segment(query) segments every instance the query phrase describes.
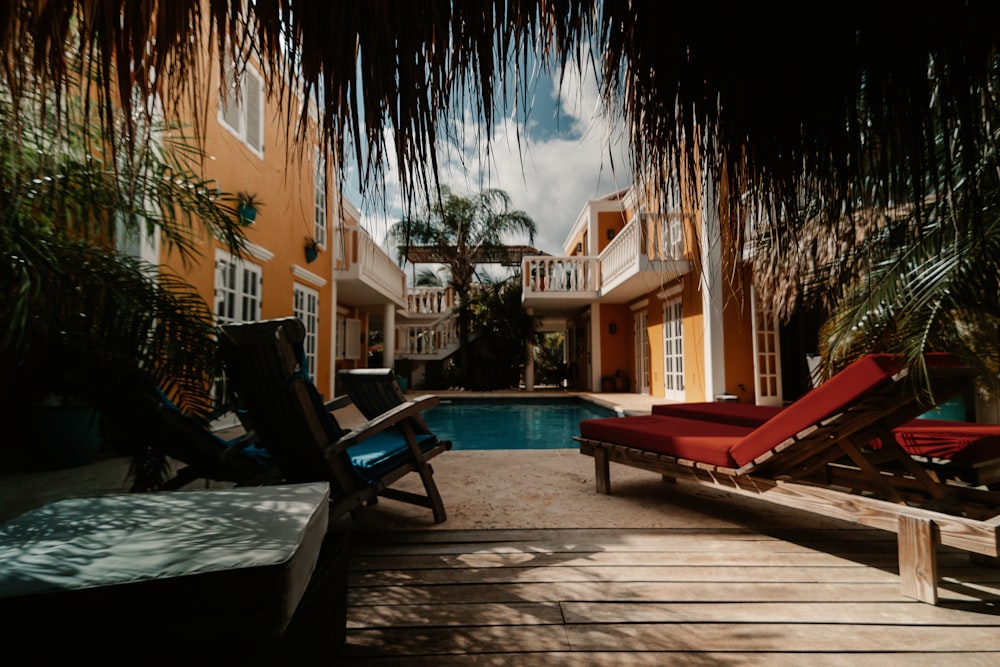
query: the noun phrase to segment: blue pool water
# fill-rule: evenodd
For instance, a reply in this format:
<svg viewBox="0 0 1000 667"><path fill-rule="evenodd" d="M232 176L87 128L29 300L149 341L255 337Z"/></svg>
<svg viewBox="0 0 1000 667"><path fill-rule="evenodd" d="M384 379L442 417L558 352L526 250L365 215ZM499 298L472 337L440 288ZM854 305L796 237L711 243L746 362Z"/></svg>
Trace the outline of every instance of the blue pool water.
<svg viewBox="0 0 1000 667"><path fill-rule="evenodd" d="M575 397L561 399L473 399L443 398L438 406L424 413L425 419L432 431L441 439L452 440L454 450L537 449L575 448L579 444L571 438L579 433L579 422L584 419L619 416L614 411Z"/></svg>

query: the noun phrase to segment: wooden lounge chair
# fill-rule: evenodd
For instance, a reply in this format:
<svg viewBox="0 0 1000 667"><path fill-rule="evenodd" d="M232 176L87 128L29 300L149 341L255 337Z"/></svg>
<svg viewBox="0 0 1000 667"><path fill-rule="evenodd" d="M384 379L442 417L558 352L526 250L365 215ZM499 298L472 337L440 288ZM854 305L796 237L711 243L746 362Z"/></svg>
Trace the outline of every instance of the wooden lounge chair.
<svg viewBox="0 0 1000 667"><path fill-rule="evenodd" d="M994 490L1000 490L1000 425L917 418L891 429L893 437L904 450L940 478L960 480L973 486L985 485ZM748 404L717 402L713 403L682 403L653 405L651 414L693 419L756 428L781 412L783 408L774 406L759 406ZM880 447L880 441L873 441L872 446Z"/></svg>
<svg viewBox="0 0 1000 667"><path fill-rule="evenodd" d="M344 391L351 401L367 419L373 419L379 415L407 401L406 397L397 383L393 369L388 368L342 369L337 374ZM414 427L419 434L430 435L431 431L420 415L414 419Z"/></svg>
<svg viewBox="0 0 1000 667"><path fill-rule="evenodd" d="M352 431L341 428L300 366L301 350L305 335L304 325L294 318L222 326L220 344L227 373L241 406L247 410L259 443L270 453L272 460L288 482L328 481L331 485L332 517L356 511L365 503L374 503L380 496L431 508L435 522L445 521L446 513L428 460L452 447L450 443L417 432L421 412L437 404L438 398L430 396L401 404ZM425 491L424 495L394 489L389 486L411 472L419 474Z"/></svg>
<svg viewBox="0 0 1000 667"><path fill-rule="evenodd" d="M896 356L872 355L862 358L758 427L659 414L582 421L578 438L581 453L595 458L597 492L610 493L610 461L657 472L666 478L690 480L788 506L895 532L899 535L899 566L903 595L928 602L937 602L936 543L996 557L1000 540L1000 493L936 479L901 448L890 431L927 410L926 397L919 397ZM944 354L928 357L928 370L936 400L947 400L970 381L973 373Z"/></svg>
<svg viewBox="0 0 1000 667"><path fill-rule="evenodd" d="M159 388L148 374L140 372L123 379L127 386L108 421L112 431L109 435L115 440L130 444L141 434L143 445L171 458L180 464L170 479L157 483L151 478L156 476L155 472L145 476L136 470L134 490L176 490L196 480L209 480L233 483L237 485L257 485L271 483L278 479L278 474L272 465L266 451L257 446L253 434L247 433L231 439L223 439L212 432L207 420L181 411Z"/></svg>

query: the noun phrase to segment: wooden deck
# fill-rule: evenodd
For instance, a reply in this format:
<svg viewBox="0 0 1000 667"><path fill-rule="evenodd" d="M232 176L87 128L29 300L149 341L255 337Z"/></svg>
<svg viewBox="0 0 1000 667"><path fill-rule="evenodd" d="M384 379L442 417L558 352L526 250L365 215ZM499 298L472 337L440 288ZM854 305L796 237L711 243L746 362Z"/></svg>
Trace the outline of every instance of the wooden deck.
<svg viewBox="0 0 1000 667"><path fill-rule="evenodd" d="M1000 663L1000 570L970 563L968 554L943 548L939 551L942 602L936 607L900 596L895 535L870 529L757 531L714 527L674 529L441 530L357 533L352 535L347 640L336 664L359 665L690 665L941 665L994 665Z"/></svg>

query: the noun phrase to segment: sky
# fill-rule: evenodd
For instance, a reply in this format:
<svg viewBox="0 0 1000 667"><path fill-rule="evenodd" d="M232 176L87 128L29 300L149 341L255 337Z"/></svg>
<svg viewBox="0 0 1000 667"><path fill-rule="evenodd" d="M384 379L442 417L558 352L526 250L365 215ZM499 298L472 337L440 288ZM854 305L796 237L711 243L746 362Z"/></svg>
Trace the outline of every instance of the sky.
<svg viewBox="0 0 1000 667"><path fill-rule="evenodd" d="M620 127L608 121L600 111L599 91L593 76L581 76L575 72L566 76L561 89L548 77L540 76L535 83L533 100L527 114L512 113L495 124L488 163L478 157L485 154L482 145L476 143L474 127L469 123L459 129L467 138L465 151L445 146L445 164L440 173L441 181L460 194L471 195L488 186L507 191L514 208L525 211L536 223L535 248L554 255L562 255L565 240L586 202L630 185L626 143L622 137ZM362 211L362 224L380 244L389 225L402 217L397 191L397 173L391 168L386 174L389 215L380 204L367 203L355 187L348 186L344 194ZM527 244L524 237L508 239L511 244ZM353 180L348 169L348 183ZM517 146L520 131L521 147Z"/></svg>

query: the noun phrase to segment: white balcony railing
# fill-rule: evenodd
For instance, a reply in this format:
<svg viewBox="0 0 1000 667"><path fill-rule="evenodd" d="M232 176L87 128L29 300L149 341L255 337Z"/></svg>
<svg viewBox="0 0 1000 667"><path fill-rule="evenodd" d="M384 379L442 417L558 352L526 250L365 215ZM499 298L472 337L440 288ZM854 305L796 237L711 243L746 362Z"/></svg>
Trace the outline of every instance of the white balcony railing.
<svg viewBox="0 0 1000 667"><path fill-rule="evenodd" d="M457 316L450 315L433 323L425 325L406 325L397 327L397 354L401 357L438 357L457 348L460 343Z"/></svg>
<svg viewBox="0 0 1000 667"><path fill-rule="evenodd" d="M563 292L567 293L596 291L599 287L598 280L598 270L599 266L597 258L580 256L564 257L540 256L528 256L522 260L522 272L525 292Z"/></svg>
<svg viewBox="0 0 1000 667"><path fill-rule="evenodd" d="M631 220L604 249L600 256L601 281L602 285L612 281L622 273L636 266L636 260L643 256L650 261L673 260L683 260L683 240L680 216L643 215Z"/></svg>
<svg viewBox="0 0 1000 667"><path fill-rule="evenodd" d="M344 247L346 251L346 260L343 267L338 269L339 277L356 279L376 288L385 295L393 297L397 302L402 301L406 292L406 274L374 241L363 229L351 227L344 230Z"/></svg>
<svg viewBox="0 0 1000 667"><path fill-rule="evenodd" d="M414 315L440 315L449 313L457 304L453 289L444 287L418 287L409 289L407 297L407 313Z"/></svg>
<svg viewBox="0 0 1000 667"><path fill-rule="evenodd" d="M536 304L549 299L548 294L555 298L551 302L566 306L567 298L559 295L575 295L581 299L600 297L607 290L614 290L646 271L658 271L663 269L652 262L684 262L683 219L681 215L665 215L641 214L630 221L603 250L599 256L570 256L566 257L536 256L525 257L522 261L523 299L531 298ZM683 270L675 265L672 270Z"/></svg>

